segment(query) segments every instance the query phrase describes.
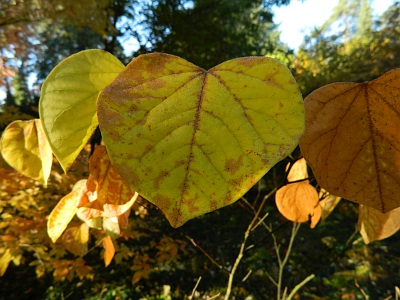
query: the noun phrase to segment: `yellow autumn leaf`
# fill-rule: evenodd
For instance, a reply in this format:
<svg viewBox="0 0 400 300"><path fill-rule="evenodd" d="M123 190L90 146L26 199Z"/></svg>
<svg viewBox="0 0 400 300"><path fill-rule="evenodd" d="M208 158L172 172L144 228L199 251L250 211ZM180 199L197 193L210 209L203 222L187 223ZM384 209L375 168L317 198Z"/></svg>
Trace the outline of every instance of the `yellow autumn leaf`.
<svg viewBox="0 0 400 300"><path fill-rule="evenodd" d="M103 88L113 81L117 74L123 70L124 66L114 55L102 50L91 49L79 52L65 59L53 69L44 82L42 86L39 104L39 110L45 133L49 141L54 154L57 158L65 172L67 171L89 139L98 125L96 110L96 101L99 94Z"/></svg>
<svg viewBox="0 0 400 300"><path fill-rule="evenodd" d="M359 205L359 214L357 227L360 232L365 243L367 244L373 241L380 240L390 237L398 231L400 227L400 208L393 209L391 212L383 213L373 208L363 205Z"/></svg>
<svg viewBox="0 0 400 300"><path fill-rule="evenodd" d="M387 212L400 206L400 137L400 107L399 103L400 95L400 69L395 69L370 82L360 83L336 83L325 86L313 92L305 98L306 118L306 128L300 143L300 149L310 166L319 184L328 191L333 194L352 201L369 206L383 212Z"/></svg>
<svg viewBox="0 0 400 300"><path fill-rule="evenodd" d="M307 163L305 159L303 157L295 162L291 168L287 177L287 180L290 182L301 180L308 178Z"/></svg>
<svg viewBox="0 0 400 300"><path fill-rule="evenodd" d="M172 226L178 227L190 219L233 203L251 188L273 166L293 151L304 129L304 109L301 94L295 81L289 70L275 59L264 57L248 57L227 61L207 71L188 62L181 58L166 54L154 53L136 57L99 96L97 109L100 128L112 163L127 182L146 199L159 207L164 213Z"/></svg>
<svg viewBox="0 0 400 300"><path fill-rule="evenodd" d="M1 254L0 261L0 277L4 275L8 267L10 262L11 262L13 257L9 248L8 248Z"/></svg>
<svg viewBox="0 0 400 300"><path fill-rule="evenodd" d="M72 191L61 199L54 208L50 214L48 219L47 226L47 232L54 244L62 234L76 213L78 208L77 207L77 202L81 198L87 180L79 180L74 186Z"/></svg>
<svg viewBox="0 0 400 300"><path fill-rule="evenodd" d="M86 223L82 223L79 227L72 227L67 229L62 236L61 242L66 249L73 254L77 256L81 256L87 253L88 251L89 232L89 228Z"/></svg>
<svg viewBox="0 0 400 300"><path fill-rule="evenodd" d="M314 228L320 219L321 215L321 207L320 207L318 194L314 187L306 181L290 183L280 188L276 193L276 204L279 211L284 217L291 221L300 223L303 222L311 221L310 227Z"/></svg>
<svg viewBox="0 0 400 300"><path fill-rule="evenodd" d="M105 266L107 267L111 262L115 254L115 248L111 237L110 236L106 236L103 240L103 246L105 250L104 253L104 258Z"/></svg>
<svg viewBox="0 0 400 300"><path fill-rule="evenodd" d="M51 148L43 131L42 125L39 119L33 119L35 120L21 121L15 121L9 124L4 131L1 138L1 153L4 159L9 165L22 174L30 178L40 181L46 186L51 169L53 156L52 153Z"/></svg>
<svg viewBox="0 0 400 300"><path fill-rule="evenodd" d="M113 166L108 157L106 148L103 146L97 146L94 151L90 159L89 166L90 175L86 183L85 189L76 205L80 208L80 215L88 220L97 217L118 217L129 211L136 200L138 196L125 182Z"/></svg>

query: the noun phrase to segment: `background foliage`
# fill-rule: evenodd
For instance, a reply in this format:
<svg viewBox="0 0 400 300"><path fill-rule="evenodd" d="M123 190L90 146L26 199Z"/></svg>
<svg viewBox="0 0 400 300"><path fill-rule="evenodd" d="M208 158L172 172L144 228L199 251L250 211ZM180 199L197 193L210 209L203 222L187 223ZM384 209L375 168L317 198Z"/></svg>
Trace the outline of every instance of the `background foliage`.
<svg viewBox="0 0 400 300"><path fill-rule="evenodd" d="M95 48L107 50L126 63L138 54L159 51L179 55L206 69L233 57L269 54L288 63L304 95L328 83L345 80L360 82L373 79L398 66L400 26L399 21L400 3L396 1L379 19L372 18L368 1L356 0L339 2L330 20L307 37L298 51L294 52L281 43L269 9L272 4L285 4L290 1L181 1L177 0L145 1L120 0L116 1L86 1L84 10L80 1L20 1L0 1L0 84L8 93L1 106L0 125L2 129L13 120L36 118L40 85L53 67L64 58L82 49ZM117 241L115 258L107 268L103 264L104 248L101 242L105 232L90 228L89 253L75 256L63 243L52 243L46 232L46 218L57 202L70 191L76 181L88 176L89 149L85 149L66 176L56 162L47 187L17 174L2 161L0 168L1 192L0 201L1 219L0 226L2 259L9 257L11 262L0 281L0 298L75 299L182 299L191 295L198 278L202 278L197 289L201 296L212 296L224 291L227 280L226 270L231 269L242 241L242 234L246 229L260 200L284 180L286 160L277 165L238 203L191 221L178 230L171 228L161 213L153 205L138 206ZM294 249L284 270L284 283L290 290L308 275L315 274L316 278L300 290L301 299L365 299L367 294L372 299L394 298L396 284L400 283L398 235L385 240L365 245L355 227L358 207L343 200L328 219L312 231L305 225L301 227L294 243ZM259 227L251 237L250 245L238 270L233 293L238 300L250 295L255 299L271 299L277 294L269 276L275 277L279 270L274 244L274 237L283 252L288 248L292 226L277 211L271 198L264 210L273 233ZM123 48L126 42L136 44L135 50ZM33 85L27 80L32 73L36 75ZM70 226L82 224L77 218ZM252 274L243 281L250 269Z"/></svg>

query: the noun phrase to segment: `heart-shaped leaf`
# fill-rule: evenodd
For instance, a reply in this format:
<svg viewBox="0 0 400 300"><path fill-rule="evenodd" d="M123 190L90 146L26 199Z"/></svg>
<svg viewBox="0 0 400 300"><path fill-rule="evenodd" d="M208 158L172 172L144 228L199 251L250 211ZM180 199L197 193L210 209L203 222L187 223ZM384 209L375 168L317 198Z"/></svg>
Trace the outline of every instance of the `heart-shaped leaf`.
<svg viewBox="0 0 400 300"><path fill-rule="evenodd" d="M123 70L124 66L118 59L106 51L98 50L85 50L69 57L56 66L48 76L42 86L39 110L44 129L54 154L59 161L65 172L67 171L89 139L98 125L96 110L96 101L99 94L102 89L114 80L117 74Z"/></svg>
<svg viewBox="0 0 400 300"><path fill-rule="evenodd" d="M23 121L15 121L9 124L3 133L1 140L1 153L4 159L9 165L22 174L30 178L41 181L46 186L51 170L53 155L49 144L43 131L42 125L39 119Z"/></svg>
<svg viewBox="0 0 400 300"><path fill-rule="evenodd" d="M233 203L245 193L274 165L289 154L296 146L304 128L304 111L302 98L297 85L289 70L277 60L264 57L252 57L230 60L206 71L178 57L166 54L154 53L135 58L100 95L98 101L99 123L111 161L125 180L145 198L159 207L165 214L172 226L176 227L195 217Z"/></svg>
<svg viewBox="0 0 400 300"><path fill-rule="evenodd" d="M400 101L400 69L396 69L385 74L373 81L364 83L337 83L325 86L313 92L305 98L306 116L306 128L300 143L300 148L302 153L311 167L316 178L321 186L331 193L349 200L363 204L385 212L400 206Z"/></svg>

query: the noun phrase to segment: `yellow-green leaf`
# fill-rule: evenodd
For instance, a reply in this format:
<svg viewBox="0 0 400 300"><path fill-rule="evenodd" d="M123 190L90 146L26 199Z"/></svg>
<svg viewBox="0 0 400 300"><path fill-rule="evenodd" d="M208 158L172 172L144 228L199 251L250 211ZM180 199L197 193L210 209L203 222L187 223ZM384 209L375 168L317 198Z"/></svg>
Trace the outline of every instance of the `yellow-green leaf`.
<svg viewBox="0 0 400 300"><path fill-rule="evenodd" d="M81 197L84 190L86 184L86 180L79 180L74 186L72 192L62 198L55 207L50 214L48 219L47 226L47 231L50 238L55 243L64 231L74 216L78 209L76 205Z"/></svg>
<svg viewBox="0 0 400 300"><path fill-rule="evenodd" d="M65 172L67 171L89 139L98 125L96 110L96 101L99 94L102 89L114 80L117 74L123 70L124 66L118 59L109 53L101 50L86 50L71 56L64 60L52 70L46 79L42 87L39 105L39 110L44 129L54 154L59 161Z"/></svg>
<svg viewBox="0 0 400 300"><path fill-rule="evenodd" d="M98 101L99 123L111 161L121 175L136 191L163 211L172 226L176 227L195 217L233 203L245 193L274 165L289 154L296 146L304 128L304 110L302 98L297 85L289 70L277 60L264 57L249 57L230 60L206 71L178 57L166 54L154 53L135 58L100 95Z"/></svg>
<svg viewBox="0 0 400 300"><path fill-rule="evenodd" d="M360 83L336 83L325 86L313 92L305 98L306 116L306 128L300 143L300 148L302 153L311 167L319 184L328 191L333 194L358 203L366 205L385 212L400 206L400 104L400 69L395 69L370 82Z"/></svg>
<svg viewBox="0 0 400 300"><path fill-rule="evenodd" d="M389 237L395 233L400 229L400 208L397 208L387 213L383 213L373 208L361 205L359 207L359 215L358 222L357 226L360 232L365 243L367 244L373 241L380 240L384 239Z"/></svg>
<svg viewBox="0 0 400 300"><path fill-rule="evenodd" d="M30 178L41 181L42 183L46 185L51 169L53 156L50 146L44 134L40 120L36 119L35 120L21 121L15 121L9 124L3 133L1 140L1 154L6 162L20 173Z"/></svg>

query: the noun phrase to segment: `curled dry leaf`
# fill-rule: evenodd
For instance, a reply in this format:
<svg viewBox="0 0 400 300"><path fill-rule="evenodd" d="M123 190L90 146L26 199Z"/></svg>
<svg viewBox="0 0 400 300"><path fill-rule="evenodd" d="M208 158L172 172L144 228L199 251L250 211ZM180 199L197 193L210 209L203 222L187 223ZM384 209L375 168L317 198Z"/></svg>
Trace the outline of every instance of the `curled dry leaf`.
<svg viewBox="0 0 400 300"><path fill-rule="evenodd" d="M318 194L314 187L305 181L285 185L278 190L276 194L276 204L278 209L283 216L289 220L295 222L304 222L311 221L310 227L314 228L318 222L321 216L321 207L320 207Z"/></svg>
<svg viewBox="0 0 400 300"><path fill-rule="evenodd" d="M384 239L389 237L398 231L400 227L400 208L397 208L387 213L383 213L373 208L363 205L359 205L359 215L357 227L360 232L365 243L367 244L373 241L380 240Z"/></svg>
<svg viewBox="0 0 400 300"><path fill-rule="evenodd" d="M76 205L78 201L82 196L86 182L86 180L79 180L74 186L72 191L61 199L54 208L50 214L48 219L47 226L47 232L54 244L62 234L74 216L78 209Z"/></svg>
<svg viewBox="0 0 400 300"><path fill-rule="evenodd" d="M120 218L122 223L126 223L129 215L129 211L136 200L138 196L125 182L116 170L112 165L108 157L105 146L97 146L89 162L89 168L90 174L86 184L85 191L82 195L77 204L80 209L80 216L87 220L98 217L104 217L111 218L115 217Z"/></svg>
<svg viewBox="0 0 400 300"><path fill-rule="evenodd" d="M400 137L400 69L395 69L370 82L362 83L336 83L325 86L311 93L304 101L306 110L306 129L300 141L300 149L310 166L319 184L331 193L352 201L372 207L382 212L387 212L400 206Z"/></svg>
<svg viewBox="0 0 400 300"><path fill-rule="evenodd" d="M49 144L43 130L42 125L39 119L33 119L35 120L21 121L15 121L9 124L4 131L1 138L1 153L5 161L16 170L27 177L40 181L46 185L50 174L52 163L53 155Z"/></svg>
<svg viewBox="0 0 400 300"><path fill-rule="evenodd" d="M100 95L97 102L99 124L111 161L125 180L144 197L162 210L172 226L178 227L190 219L233 203L245 193L273 166L293 151L304 129L304 105L296 82L288 69L275 59L264 57L251 57L229 60L207 71L179 57L160 53L151 53L135 58Z"/></svg>

